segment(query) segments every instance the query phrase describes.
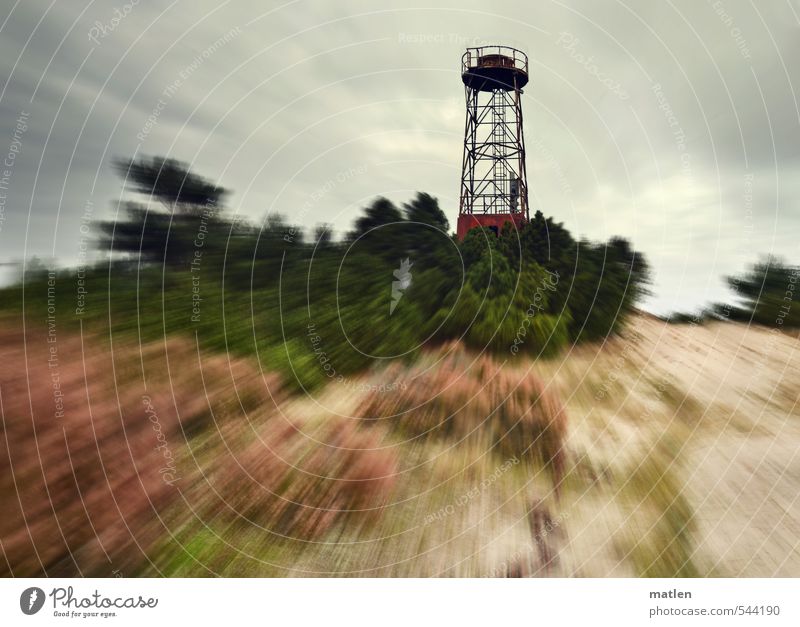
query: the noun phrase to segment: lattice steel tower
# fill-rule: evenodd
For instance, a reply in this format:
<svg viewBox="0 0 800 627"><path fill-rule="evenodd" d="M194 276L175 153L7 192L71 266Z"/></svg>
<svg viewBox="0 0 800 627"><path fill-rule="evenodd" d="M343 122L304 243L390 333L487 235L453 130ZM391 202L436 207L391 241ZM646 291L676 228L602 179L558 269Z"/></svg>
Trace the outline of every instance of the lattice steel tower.
<svg viewBox="0 0 800 627"><path fill-rule="evenodd" d="M465 86L466 116L459 214L457 229L458 238L462 240L470 228L484 226L499 231L507 220L518 226L528 219L528 201L521 101L522 89L528 82L528 58L521 51L505 46L486 46L467 49L462 58L462 80Z"/></svg>

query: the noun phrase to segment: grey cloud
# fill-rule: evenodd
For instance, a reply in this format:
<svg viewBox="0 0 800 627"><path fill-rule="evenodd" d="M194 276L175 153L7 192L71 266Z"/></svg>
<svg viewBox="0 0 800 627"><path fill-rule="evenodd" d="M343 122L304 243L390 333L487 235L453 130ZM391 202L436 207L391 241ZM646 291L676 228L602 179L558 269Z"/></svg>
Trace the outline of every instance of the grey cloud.
<svg viewBox="0 0 800 627"><path fill-rule="evenodd" d="M380 193L402 202L418 189L437 195L452 222L456 215L464 105L457 64L465 46L493 40L520 47L530 55L532 77L524 102L529 175L536 205L579 234L598 239L617 233L629 236L652 260L657 278L651 310L686 309L728 296L722 279L762 253L780 253L796 261L800 257L795 234L800 232L800 186L796 182L800 128L794 90L798 87L798 19L790 4L754 5L747 1L647 3L599 2L544 3L435 1L424 10L408 10L387 2L302 0L254 9L238 3L191 2L139 4L96 44L87 37L97 21L107 26L124 1L91 2L55 56L57 46L84 7L58 3L44 18L27 48L22 49L45 8L20 2L0 36L0 53L9 82L0 104L0 149L5 152L19 111L29 107L32 121L15 168L0 234L0 262L53 251L62 263L74 262L80 217L90 198L98 216L112 216L121 186L109 167L111 157L133 153L164 154L192 162L197 170L234 190L230 208L257 220L270 210L293 216L320 189L326 190L301 218L304 227L327 221L343 232L365 202ZM679 141L657 94L661 93L686 140ZM203 56L222 35L238 27L237 35ZM163 91L180 79L180 86L165 100ZM33 181L40 158L42 165L34 194ZM744 200L752 183L752 203ZM33 213L26 233L28 205Z"/></svg>

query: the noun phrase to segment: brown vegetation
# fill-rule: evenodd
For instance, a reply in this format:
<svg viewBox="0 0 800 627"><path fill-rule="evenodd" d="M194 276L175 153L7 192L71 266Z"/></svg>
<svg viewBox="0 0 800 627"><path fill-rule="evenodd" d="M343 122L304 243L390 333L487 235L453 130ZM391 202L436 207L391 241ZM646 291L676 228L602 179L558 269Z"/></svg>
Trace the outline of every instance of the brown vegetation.
<svg viewBox="0 0 800 627"><path fill-rule="evenodd" d="M396 462L393 453L377 448L379 434L359 431L355 420L331 419L312 439L278 410L285 399L277 378L263 375L249 363L220 356L201 356L190 342L174 340L144 346L115 346L113 353L103 339L59 335L51 342L42 334L12 332L0 331L0 388L4 444L0 449L0 497L4 505L0 534L5 558L0 569L1 575L109 575L114 572L137 572L150 561L155 546L197 515L204 521L226 513L269 529L306 538L315 537L337 522L362 511L365 518L376 517L392 485Z"/></svg>
<svg viewBox="0 0 800 627"><path fill-rule="evenodd" d="M422 362L411 369L395 366L385 375L391 380L405 382L403 389L391 394L376 391L370 394L358 410L358 415L371 422L387 422L410 438L441 437L455 444L468 441L493 450L505 457L533 458L551 465L558 480L564 469L563 441L566 433L567 419L564 408L552 390L547 388L534 373L504 366L489 356L476 356L453 344L436 362Z"/></svg>

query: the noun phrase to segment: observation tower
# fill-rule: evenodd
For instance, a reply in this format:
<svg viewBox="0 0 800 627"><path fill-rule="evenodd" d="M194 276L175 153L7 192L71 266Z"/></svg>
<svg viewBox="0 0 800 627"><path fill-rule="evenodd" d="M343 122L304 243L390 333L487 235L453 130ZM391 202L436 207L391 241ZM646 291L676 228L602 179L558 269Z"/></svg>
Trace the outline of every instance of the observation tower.
<svg viewBox="0 0 800 627"><path fill-rule="evenodd" d="M510 47L498 45L468 48L462 58L461 68L466 100L466 113L459 214L457 225L457 237L461 241L472 227L487 227L498 233L505 222L510 222L518 228L528 219L528 193L525 165L525 150L521 101L522 89L528 82L528 58L523 52Z"/></svg>

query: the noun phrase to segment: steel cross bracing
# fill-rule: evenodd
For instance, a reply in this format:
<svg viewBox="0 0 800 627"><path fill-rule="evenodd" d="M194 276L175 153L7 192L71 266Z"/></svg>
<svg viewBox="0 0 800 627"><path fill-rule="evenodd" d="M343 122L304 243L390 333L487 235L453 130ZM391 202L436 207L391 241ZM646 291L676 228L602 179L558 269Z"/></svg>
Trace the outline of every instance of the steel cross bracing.
<svg viewBox="0 0 800 627"><path fill-rule="evenodd" d="M522 130L522 116L519 90L496 89L488 92L482 92L466 86L465 91L467 109L463 163L460 213L522 213L527 215L527 189L525 171L525 151Z"/></svg>

